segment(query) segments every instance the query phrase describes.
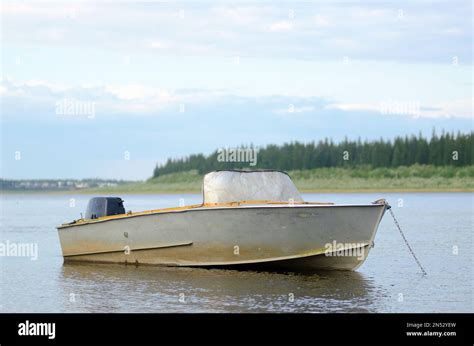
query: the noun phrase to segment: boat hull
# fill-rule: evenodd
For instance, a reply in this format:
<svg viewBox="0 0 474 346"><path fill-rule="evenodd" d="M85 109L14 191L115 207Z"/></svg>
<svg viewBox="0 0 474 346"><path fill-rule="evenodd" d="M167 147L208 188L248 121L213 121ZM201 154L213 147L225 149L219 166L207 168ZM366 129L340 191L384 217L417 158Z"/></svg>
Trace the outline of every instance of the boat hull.
<svg viewBox="0 0 474 346"><path fill-rule="evenodd" d="M57 228L65 261L77 261L175 266L222 266L255 265L285 269L331 269L354 270L364 262L372 245L378 225L386 208L385 204L341 206L329 205L256 206L219 208L198 208L180 211L154 213L65 226Z"/></svg>

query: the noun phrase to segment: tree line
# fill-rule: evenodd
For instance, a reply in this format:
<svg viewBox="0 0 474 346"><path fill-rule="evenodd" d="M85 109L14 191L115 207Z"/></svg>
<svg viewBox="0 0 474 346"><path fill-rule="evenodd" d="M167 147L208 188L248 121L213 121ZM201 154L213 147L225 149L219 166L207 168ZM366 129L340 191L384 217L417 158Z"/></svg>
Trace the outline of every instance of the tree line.
<svg viewBox="0 0 474 346"><path fill-rule="evenodd" d="M195 154L182 158L170 159L164 164L155 166L153 177L157 177L161 175L192 170L197 170L201 175L213 170L232 169L276 169L288 171L310 169L325 167L352 167L364 165L374 167L392 167L407 166L415 164L442 166L448 165L465 166L473 164L473 146L474 132L464 134L459 132L456 134L443 131L439 136L434 130L430 139L424 138L421 134L402 137L397 137L393 140L386 140L382 139L372 141L350 140L346 138L337 144L331 139L326 138L317 142L302 143L297 141L280 145L271 144L264 147L254 149L253 145L241 146L239 150L257 150L256 166L252 166L247 162L236 162L232 159L232 155L227 155L231 160L222 160L222 150L217 150L207 156L200 154Z"/></svg>

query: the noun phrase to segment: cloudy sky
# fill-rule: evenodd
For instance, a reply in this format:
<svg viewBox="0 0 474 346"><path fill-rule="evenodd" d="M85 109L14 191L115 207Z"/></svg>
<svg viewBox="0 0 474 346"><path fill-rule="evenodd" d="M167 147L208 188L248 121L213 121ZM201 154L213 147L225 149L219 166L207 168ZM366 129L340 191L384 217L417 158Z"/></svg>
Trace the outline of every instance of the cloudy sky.
<svg viewBox="0 0 474 346"><path fill-rule="evenodd" d="M369 139L419 133L430 135L433 128L467 132L472 130L472 1L409 1L405 2L355 1L279 1L272 5L250 1L219 2L215 1L94 1L3 1L1 5L1 177L6 178L83 178L87 177L147 179L156 163L174 157L251 143L261 145L299 140L304 142L330 137L337 141L345 137Z"/></svg>

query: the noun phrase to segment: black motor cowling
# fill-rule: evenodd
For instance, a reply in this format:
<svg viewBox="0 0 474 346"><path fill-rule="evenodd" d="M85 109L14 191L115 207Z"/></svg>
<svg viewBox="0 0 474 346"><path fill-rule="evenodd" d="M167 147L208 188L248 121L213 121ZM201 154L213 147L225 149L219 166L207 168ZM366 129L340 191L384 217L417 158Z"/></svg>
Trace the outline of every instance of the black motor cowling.
<svg viewBox="0 0 474 346"><path fill-rule="evenodd" d="M124 201L119 197L95 197L90 200L87 207L85 215L85 219L95 219L100 217L114 215L125 214Z"/></svg>

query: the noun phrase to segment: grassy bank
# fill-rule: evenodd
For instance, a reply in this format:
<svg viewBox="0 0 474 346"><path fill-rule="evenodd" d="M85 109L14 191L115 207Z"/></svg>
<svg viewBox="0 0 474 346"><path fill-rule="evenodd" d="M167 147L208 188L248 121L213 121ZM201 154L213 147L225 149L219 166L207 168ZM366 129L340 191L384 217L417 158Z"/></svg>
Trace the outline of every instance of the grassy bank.
<svg viewBox="0 0 474 346"><path fill-rule="evenodd" d="M349 169L343 168L322 168L310 170L301 170L288 172L301 192L319 192L380 191L474 191L474 166L460 167L445 166L441 167L414 165L409 167L385 168L379 168L361 167ZM84 193L195 193L201 192L202 176L195 171L168 174L151 179L146 182L128 184L117 187L83 190Z"/></svg>

